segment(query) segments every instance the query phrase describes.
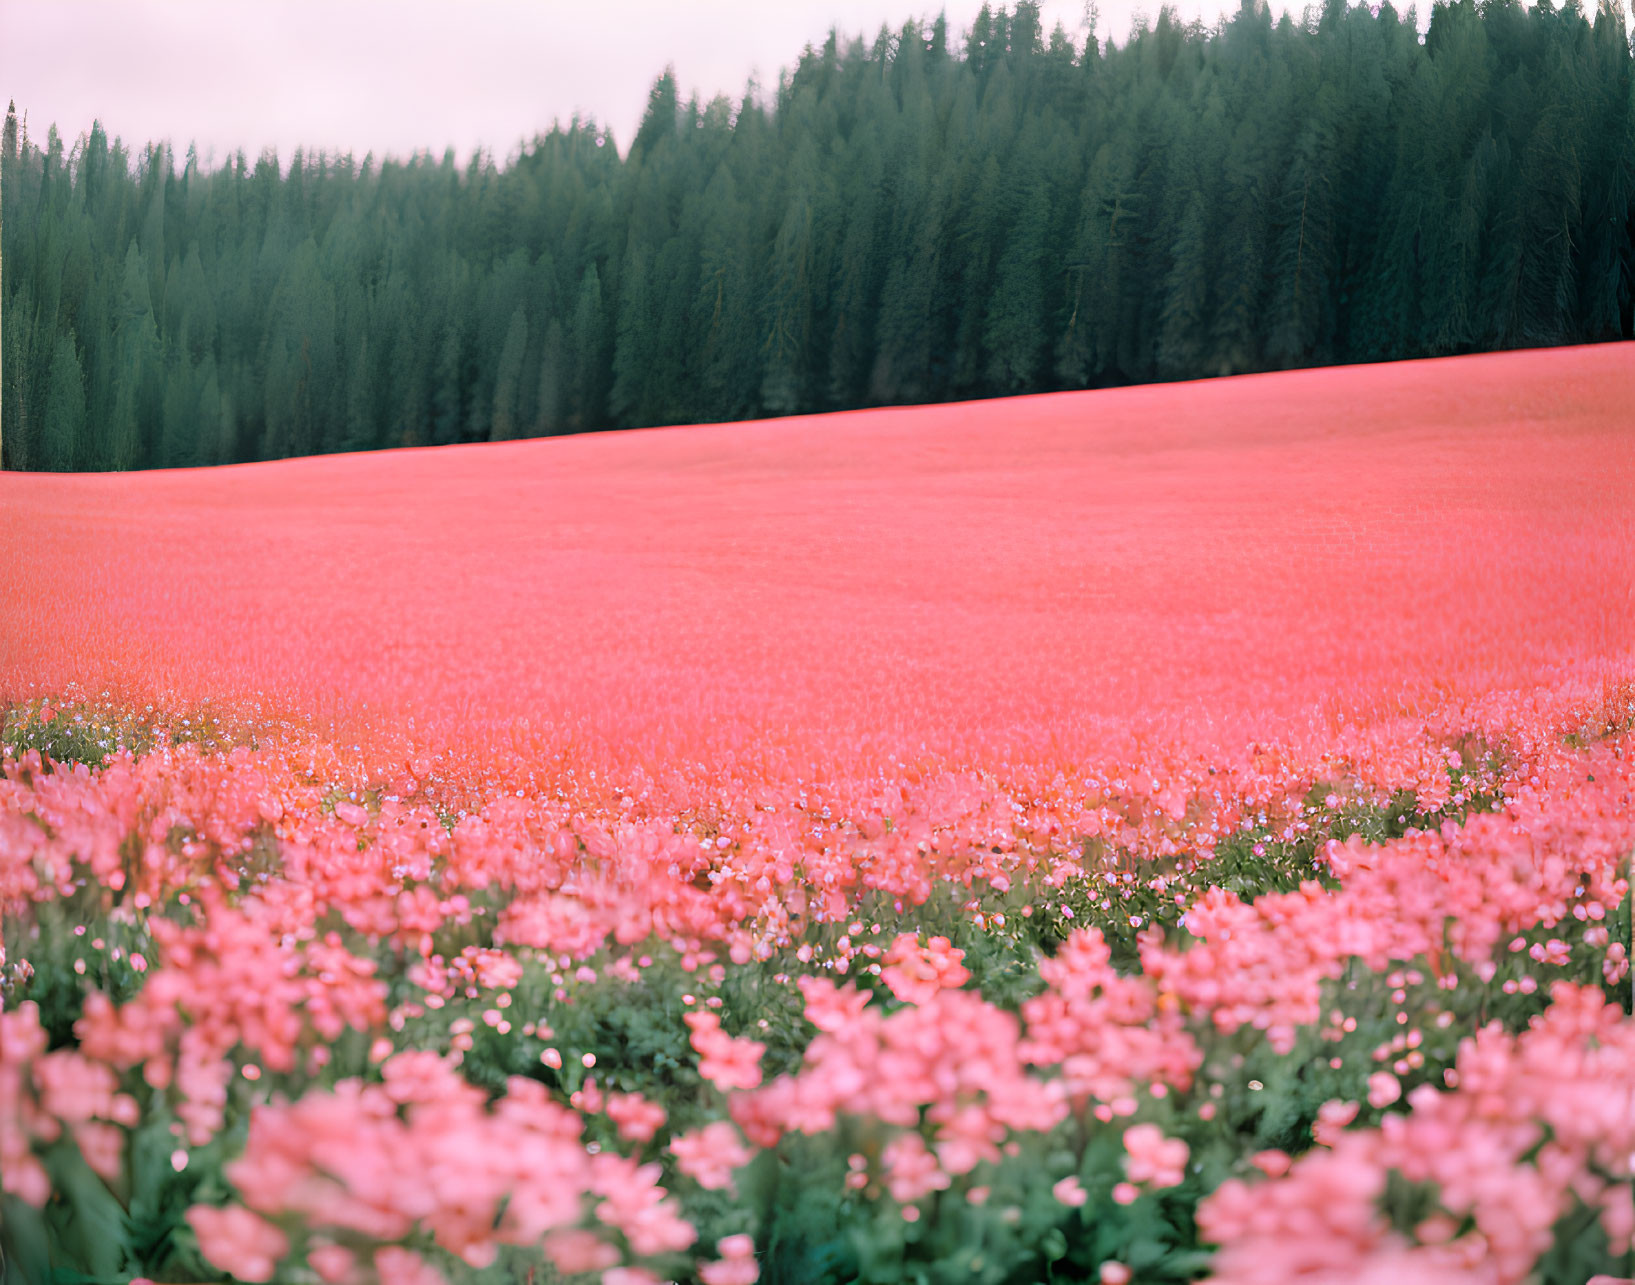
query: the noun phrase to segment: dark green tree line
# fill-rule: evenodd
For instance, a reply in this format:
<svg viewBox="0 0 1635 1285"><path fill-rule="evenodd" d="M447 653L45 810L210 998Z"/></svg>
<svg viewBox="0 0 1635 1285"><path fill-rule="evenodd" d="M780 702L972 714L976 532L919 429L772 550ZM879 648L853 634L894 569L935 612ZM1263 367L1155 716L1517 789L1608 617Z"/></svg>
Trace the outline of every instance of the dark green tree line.
<svg viewBox="0 0 1635 1285"><path fill-rule="evenodd" d="M155 144L134 155L96 126L68 148L53 128L42 147L8 117L3 154L3 465L23 470L166 467L992 396L1302 366L1612 339L1635 335L1635 66L1620 9L1475 0L1436 6L1423 38L1409 13L1328 0L1299 23L1249 3L1213 29L1179 25L1169 10L1118 45L1043 31L1036 3L986 9L960 40L941 22L807 49L771 94L701 102L661 75L625 157L605 130L578 120L534 140L512 163L313 155L232 159L214 172Z"/></svg>

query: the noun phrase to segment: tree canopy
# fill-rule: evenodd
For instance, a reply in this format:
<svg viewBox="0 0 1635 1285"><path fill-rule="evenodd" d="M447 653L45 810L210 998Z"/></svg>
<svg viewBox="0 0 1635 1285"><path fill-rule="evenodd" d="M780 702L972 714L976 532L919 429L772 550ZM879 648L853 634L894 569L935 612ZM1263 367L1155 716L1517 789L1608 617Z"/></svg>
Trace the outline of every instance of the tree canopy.
<svg viewBox="0 0 1635 1285"><path fill-rule="evenodd" d="M1214 28L1181 25L1169 9L1119 43L1074 40L1025 2L985 9L961 42L940 21L807 48L769 93L685 101L666 69L625 156L605 128L577 119L536 139L513 161L333 156L235 157L213 172L157 143L133 153L96 126L67 148L54 128L41 147L8 116L3 153L3 466L20 470L167 467L962 399L1635 336L1635 73L1620 9L1485 0L1436 5L1424 36L1409 13L1332 1L1277 23L1253 0Z"/></svg>

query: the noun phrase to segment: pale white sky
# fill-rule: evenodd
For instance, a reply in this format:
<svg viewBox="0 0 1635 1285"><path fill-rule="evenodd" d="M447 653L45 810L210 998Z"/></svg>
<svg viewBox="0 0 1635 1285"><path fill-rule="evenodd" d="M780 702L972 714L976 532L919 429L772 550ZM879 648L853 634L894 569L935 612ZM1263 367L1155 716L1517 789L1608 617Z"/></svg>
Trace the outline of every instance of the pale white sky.
<svg viewBox="0 0 1635 1285"><path fill-rule="evenodd" d="M945 8L955 35L967 29L982 0L546 0L0 0L0 95L28 110L30 134L41 141L50 122L70 141L96 120L131 144L168 137L180 156L191 139L219 161L240 146L252 156L273 145L285 161L295 146L400 155L452 145L463 158L480 144L502 160L526 139L577 112L612 126L621 151L633 135L654 76L672 62L684 93L740 95L752 71L770 88L807 42L821 43L830 26L866 35ZM1100 36L1123 40L1137 11L1156 17L1159 0L1100 0ZM1046 30L1058 20L1082 43L1084 0L1042 0ZM1175 0L1181 16L1211 23L1238 0Z"/></svg>

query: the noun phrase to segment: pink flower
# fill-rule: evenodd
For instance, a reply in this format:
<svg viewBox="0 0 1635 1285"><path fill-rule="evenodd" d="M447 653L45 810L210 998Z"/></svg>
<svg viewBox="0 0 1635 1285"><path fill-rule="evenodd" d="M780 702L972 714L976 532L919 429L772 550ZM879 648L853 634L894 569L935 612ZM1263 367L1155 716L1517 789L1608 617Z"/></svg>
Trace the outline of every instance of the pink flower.
<svg viewBox="0 0 1635 1285"><path fill-rule="evenodd" d="M413 1251L397 1247L386 1247L376 1250L373 1260L380 1285L446 1285L444 1275Z"/></svg>
<svg viewBox="0 0 1635 1285"><path fill-rule="evenodd" d="M1614 1254L1628 1254L1635 1245L1635 1193L1629 1185L1610 1185L1601 1198L1601 1222L1607 1236L1609 1247Z"/></svg>
<svg viewBox="0 0 1635 1285"><path fill-rule="evenodd" d="M358 1275L358 1265L356 1257L352 1251L339 1244L316 1244L308 1250L308 1263L326 1285L348 1285Z"/></svg>
<svg viewBox="0 0 1635 1285"><path fill-rule="evenodd" d="M696 1130L672 1138L668 1148L676 1157L680 1170L708 1190L733 1190L733 1173L751 1161L756 1152L742 1142L737 1128L728 1121L715 1121Z"/></svg>
<svg viewBox="0 0 1635 1285"><path fill-rule="evenodd" d="M545 1238L544 1247L551 1261L562 1273L570 1275L608 1269L616 1265L620 1256L618 1250L591 1231L574 1228L555 1231Z"/></svg>
<svg viewBox="0 0 1635 1285"><path fill-rule="evenodd" d="M1258 1152L1250 1157L1250 1163L1268 1176L1274 1178L1280 1177L1288 1171L1292 1160L1289 1154L1280 1150L1273 1149Z"/></svg>
<svg viewBox="0 0 1635 1285"><path fill-rule="evenodd" d="M74 1138L88 1166L108 1183L116 1182L122 1174L125 1137L123 1131L116 1126L95 1121L87 1121L73 1126Z"/></svg>
<svg viewBox="0 0 1635 1285"><path fill-rule="evenodd" d="M869 1003L869 994L850 986L841 989L832 979L824 977L800 976L796 983L804 998L806 1019L821 1031L832 1032L843 1030L858 1019Z"/></svg>
<svg viewBox="0 0 1635 1285"><path fill-rule="evenodd" d="M1053 1185L1052 1192L1057 1201L1069 1207L1081 1207L1088 1201L1088 1194L1076 1176L1068 1175Z"/></svg>
<svg viewBox="0 0 1635 1285"><path fill-rule="evenodd" d="M1317 1119L1313 1125L1313 1137L1318 1146L1334 1146L1344 1130L1356 1117L1361 1107L1355 1102L1331 1100L1319 1105Z"/></svg>
<svg viewBox="0 0 1635 1285"><path fill-rule="evenodd" d="M699 1265L699 1276L705 1285L753 1285L759 1275L759 1267L755 1260L753 1239L747 1235L739 1234L726 1237L717 1242L717 1251L721 1256L718 1260Z"/></svg>
<svg viewBox="0 0 1635 1285"><path fill-rule="evenodd" d="M594 1077L588 1077L581 1088L570 1095L570 1103L575 1109L587 1114L599 1114L604 1107L604 1099Z"/></svg>
<svg viewBox="0 0 1635 1285"><path fill-rule="evenodd" d="M289 1248L288 1239L280 1229L242 1207L234 1206L220 1208L198 1205L189 1209L186 1216L198 1239L201 1254L215 1266L246 1282L265 1282L270 1280Z"/></svg>
<svg viewBox="0 0 1635 1285"><path fill-rule="evenodd" d="M692 1030L691 1043L700 1056L699 1073L722 1091L755 1089L761 1082L760 1060L766 1045L753 1040L730 1037L720 1029L719 1017L706 1010L696 1010L686 1014L684 1019Z"/></svg>
<svg viewBox="0 0 1635 1285"><path fill-rule="evenodd" d="M1400 1082L1395 1075L1387 1071L1380 1071L1369 1075L1367 1099L1370 1105L1377 1109L1382 1109L1397 1101L1401 1096L1402 1091Z"/></svg>
<svg viewBox="0 0 1635 1285"><path fill-rule="evenodd" d="M635 1093L624 1094L614 1093L607 1098L606 1113L616 1124L621 1137L637 1142L649 1142L668 1119L664 1108Z"/></svg>
<svg viewBox="0 0 1635 1285"><path fill-rule="evenodd" d="M1189 1149L1183 1140L1166 1138L1155 1124L1142 1124L1129 1127L1125 1132L1123 1142L1129 1157L1125 1167L1129 1180L1134 1183L1150 1182L1155 1187L1173 1187L1183 1182Z"/></svg>
<svg viewBox="0 0 1635 1285"><path fill-rule="evenodd" d="M649 1270L639 1267L612 1267L603 1272L601 1285L662 1285L661 1279Z"/></svg>
<svg viewBox="0 0 1635 1285"><path fill-rule="evenodd" d="M441 1056L431 1051L416 1050L398 1053L384 1062L381 1068L388 1096L398 1103L429 1103L441 1100L460 1083L456 1073Z"/></svg>
<svg viewBox="0 0 1635 1285"><path fill-rule="evenodd" d="M899 1000L916 1004L928 1002L941 989L956 989L969 979L970 974L961 964L964 953L943 936L932 937L928 945L921 947L916 933L903 933L898 935L884 957L880 978Z"/></svg>
<svg viewBox="0 0 1635 1285"><path fill-rule="evenodd" d="M923 1139L916 1133L900 1133L886 1145L882 1155L887 1187L897 1202L906 1205L915 1203L933 1191L945 1189L950 1185L949 1175L940 1168L936 1158L926 1147Z"/></svg>

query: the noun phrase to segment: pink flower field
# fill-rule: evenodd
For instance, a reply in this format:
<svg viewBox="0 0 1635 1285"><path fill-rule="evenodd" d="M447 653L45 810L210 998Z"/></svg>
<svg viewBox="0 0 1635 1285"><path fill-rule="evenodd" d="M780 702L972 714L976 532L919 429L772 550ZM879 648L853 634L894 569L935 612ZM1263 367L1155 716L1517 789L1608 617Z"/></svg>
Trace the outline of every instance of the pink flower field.
<svg viewBox="0 0 1635 1285"><path fill-rule="evenodd" d="M1613 344L931 407L142 474L0 476L0 1242L6 1282L526 1283L1157 1282L1569 1285L1635 1276L1635 1038L1630 971L1635 752L1635 345Z"/></svg>

